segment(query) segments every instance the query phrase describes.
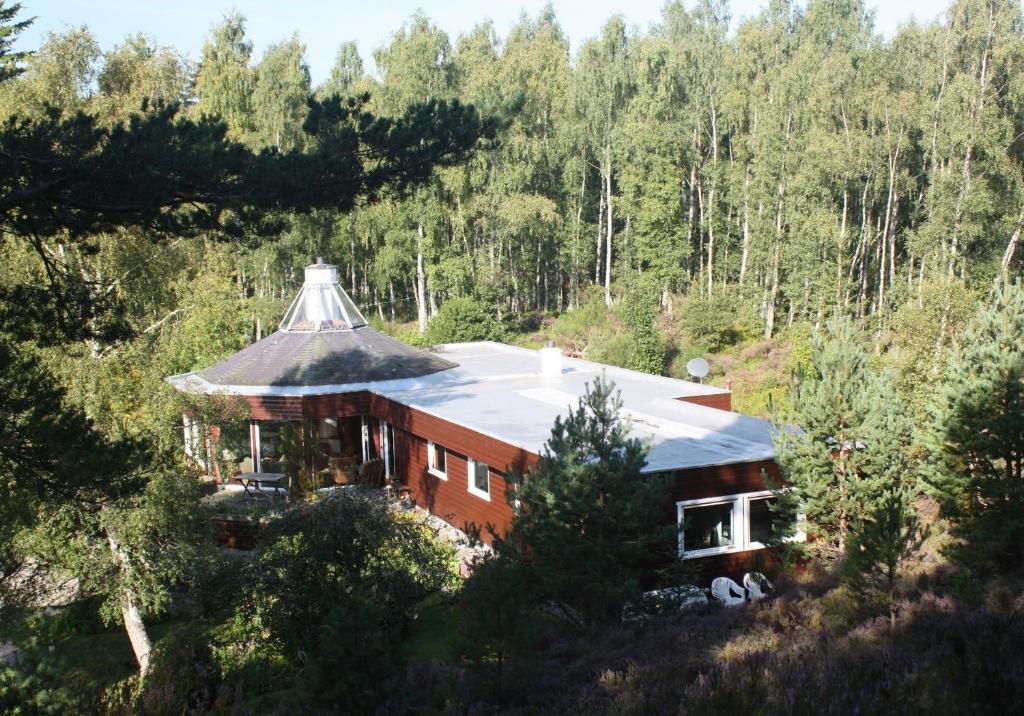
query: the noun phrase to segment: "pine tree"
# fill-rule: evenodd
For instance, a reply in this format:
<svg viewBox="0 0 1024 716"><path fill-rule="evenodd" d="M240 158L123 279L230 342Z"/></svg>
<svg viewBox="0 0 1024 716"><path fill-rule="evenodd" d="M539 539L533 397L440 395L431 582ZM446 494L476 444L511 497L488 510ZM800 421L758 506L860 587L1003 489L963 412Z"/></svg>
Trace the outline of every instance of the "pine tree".
<svg viewBox="0 0 1024 716"><path fill-rule="evenodd" d="M945 516L953 523L953 534L960 540L951 547L951 555L961 563L982 572L990 573L1024 564L1024 290L1019 282L997 288L990 304L982 308L966 328L947 367L944 383L930 407L921 440L928 453L925 480L935 491Z"/></svg>
<svg viewBox="0 0 1024 716"><path fill-rule="evenodd" d="M888 380L872 371L856 330L849 321L834 321L827 334L814 339L811 375L801 377L793 387L792 408L776 425L774 440L787 498L782 504L791 504L806 516L808 536L815 538L810 543L826 557L844 553L850 528L867 516L885 490L901 485L910 472L910 425ZM790 528L795 528L795 515L790 510Z"/></svg>
<svg viewBox="0 0 1024 716"><path fill-rule="evenodd" d="M572 607L586 620L598 621L616 617L618 608L638 591L640 577L655 565L663 564L672 555L674 530L664 521L666 485L659 479L642 475L648 447L638 439L627 437L628 425L619 417L622 403L613 383L602 377L591 383L577 405L566 417L557 418L538 465L524 474L510 474L507 496L517 515L504 541L498 540L498 553L507 551L524 567L538 603L549 600Z"/></svg>
<svg viewBox="0 0 1024 716"><path fill-rule="evenodd" d="M851 529L849 547L841 571L844 582L860 597L869 599L878 594L884 596L889 607L891 624L895 626L897 580L900 566L919 548L923 537L918 518L907 491L898 487L886 490L871 509L868 515Z"/></svg>

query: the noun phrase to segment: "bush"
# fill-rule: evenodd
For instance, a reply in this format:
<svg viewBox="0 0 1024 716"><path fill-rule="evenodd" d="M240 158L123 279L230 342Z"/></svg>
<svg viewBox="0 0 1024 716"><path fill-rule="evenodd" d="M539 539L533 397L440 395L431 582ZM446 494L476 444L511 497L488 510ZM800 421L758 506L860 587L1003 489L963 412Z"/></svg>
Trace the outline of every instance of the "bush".
<svg viewBox="0 0 1024 716"><path fill-rule="evenodd" d="M429 344L449 343L490 340L495 341L505 341L506 331L492 310L483 303L471 298L453 298L444 303L428 324L425 338Z"/></svg>
<svg viewBox="0 0 1024 716"><path fill-rule="evenodd" d="M682 309L684 327L692 338L706 346L710 352L718 352L727 347L756 336L760 328L751 311L734 291L723 289L709 298L698 296L692 296L687 299Z"/></svg>
<svg viewBox="0 0 1024 716"><path fill-rule="evenodd" d="M664 372L666 360L666 340L655 324L659 309L660 289L646 281L636 280L626 286L623 296L620 311L623 318L630 329L632 341L632 349L627 363L628 367L634 370L660 375Z"/></svg>
<svg viewBox="0 0 1024 716"><path fill-rule="evenodd" d="M300 505L273 522L265 531L253 581L218 652L218 659L233 672L226 675L231 684L254 671L263 672L257 682L293 686L295 691L328 710L341 710L354 699L387 687L387 679L401 660L402 636L414 617L417 605L430 593L453 585L456 573L453 549L436 541L432 530L416 517L392 513L385 500L347 491L336 493L316 503ZM280 675L272 680L265 678L272 671Z"/></svg>

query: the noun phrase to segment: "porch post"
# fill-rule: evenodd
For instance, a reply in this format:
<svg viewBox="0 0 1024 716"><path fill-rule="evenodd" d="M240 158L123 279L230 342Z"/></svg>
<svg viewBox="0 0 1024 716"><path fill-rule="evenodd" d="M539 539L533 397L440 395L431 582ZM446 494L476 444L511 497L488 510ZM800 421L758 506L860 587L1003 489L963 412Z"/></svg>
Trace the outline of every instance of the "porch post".
<svg viewBox="0 0 1024 716"><path fill-rule="evenodd" d="M364 463L368 461L369 457L369 442L372 438L370 431L369 419L365 416L361 416L362 460Z"/></svg>
<svg viewBox="0 0 1024 716"><path fill-rule="evenodd" d="M262 467L260 440L260 431L259 422L255 419L250 420L250 440L251 456L253 464L253 471L257 473L263 472Z"/></svg>

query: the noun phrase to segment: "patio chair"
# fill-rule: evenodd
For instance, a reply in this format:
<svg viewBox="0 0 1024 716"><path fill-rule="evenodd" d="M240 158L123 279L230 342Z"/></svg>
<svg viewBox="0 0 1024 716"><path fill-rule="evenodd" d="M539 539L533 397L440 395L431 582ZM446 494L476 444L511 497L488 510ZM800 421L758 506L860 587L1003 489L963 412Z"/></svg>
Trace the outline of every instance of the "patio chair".
<svg viewBox="0 0 1024 716"><path fill-rule="evenodd" d="M744 604L746 591L734 581L727 577L718 577L713 580L711 586L711 594L725 606L735 606Z"/></svg>
<svg viewBox="0 0 1024 716"><path fill-rule="evenodd" d="M746 589L751 601L757 601L768 597L767 592L772 590L773 586L766 576L762 573L758 572L744 574L743 585Z"/></svg>
<svg viewBox="0 0 1024 716"><path fill-rule="evenodd" d="M364 486L373 487L383 487L385 479L385 468L383 460L378 458L364 462L359 471L358 483Z"/></svg>

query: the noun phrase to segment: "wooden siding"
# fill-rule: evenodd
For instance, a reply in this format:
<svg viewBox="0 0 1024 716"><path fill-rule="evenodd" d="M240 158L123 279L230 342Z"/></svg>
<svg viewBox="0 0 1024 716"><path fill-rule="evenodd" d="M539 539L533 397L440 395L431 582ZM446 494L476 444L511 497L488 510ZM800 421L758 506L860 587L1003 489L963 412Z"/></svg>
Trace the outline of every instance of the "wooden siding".
<svg viewBox="0 0 1024 716"><path fill-rule="evenodd" d="M261 420L292 420L363 415L392 423L395 436L395 474L399 481L412 489L417 503L461 530L471 523L483 529L490 525L500 534L506 533L514 514L506 499L504 473L511 468L524 471L538 462L536 454L367 391L351 393L289 397L267 396L247 398L254 418ZM675 524L677 501L755 492L767 489L761 471L779 480L778 468L772 460L701 467L675 471L669 475L670 485L663 519ZM490 471L490 501L468 490L468 458L488 464ZM757 552L742 552L697 560L730 576L756 557ZM447 449L447 481L428 473L427 440ZM729 410L731 392L683 400ZM380 454L381 447L378 426L375 420L370 432Z"/></svg>
<svg viewBox="0 0 1024 716"><path fill-rule="evenodd" d="M506 484L499 466L489 463L489 501L469 491L468 457L448 446L441 440L435 440L435 444L446 447L447 479L439 478L428 471L427 440L419 436L396 428L396 456L399 478L411 488L418 504L461 530L472 524L480 528L482 538L490 542L486 527L491 526L501 535L509 529L513 515L512 510L505 497ZM486 461L480 457L473 457L482 463Z"/></svg>
<svg viewBox="0 0 1024 716"><path fill-rule="evenodd" d="M245 399L250 408L253 418L260 420L292 420L313 419L329 417L344 417L368 414L371 394L365 391L351 393L298 396L247 396Z"/></svg>
<svg viewBox="0 0 1024 716"><path fill-rule="evenodd" d="M780 480L778 468L773 460L760 461L711 466L675 471L670 492L673 509L676 501L688 500L763 491L768 488L762 476L762 470L773 480Z"/></svg>
<svg viewBox="0 0 1024 716"><path fill-rule="evenodd" d="M725 392L716 394L689 396L676 398L677 400L714 408L727 411L731 411L731 392Z"/></svg>

